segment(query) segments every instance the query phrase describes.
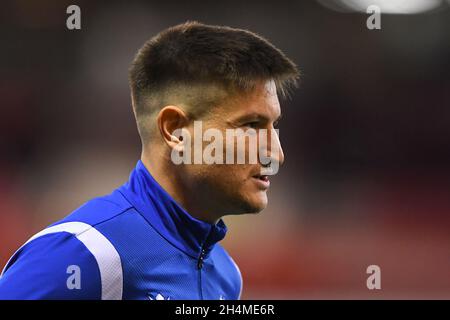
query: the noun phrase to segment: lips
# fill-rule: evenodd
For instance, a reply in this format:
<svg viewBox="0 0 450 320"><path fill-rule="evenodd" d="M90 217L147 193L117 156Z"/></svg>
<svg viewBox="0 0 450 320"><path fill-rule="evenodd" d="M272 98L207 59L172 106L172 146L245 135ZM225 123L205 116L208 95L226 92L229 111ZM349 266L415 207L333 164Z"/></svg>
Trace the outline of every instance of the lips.
<svg viewBox="0 0 450 320"><path fill-rule="evenodd" d="M270 185L269 175L265 175L257 174L259 175L255 175L252 177L253 179L258 185L261 189L268 189Z"/></svg>
<svg viewBox="0 0 450 320"><path fill-rule="evenodd" d="M259 179L263 181L269 181L269 176L267 175L258 175L254 176L254 177Z"/></svg>

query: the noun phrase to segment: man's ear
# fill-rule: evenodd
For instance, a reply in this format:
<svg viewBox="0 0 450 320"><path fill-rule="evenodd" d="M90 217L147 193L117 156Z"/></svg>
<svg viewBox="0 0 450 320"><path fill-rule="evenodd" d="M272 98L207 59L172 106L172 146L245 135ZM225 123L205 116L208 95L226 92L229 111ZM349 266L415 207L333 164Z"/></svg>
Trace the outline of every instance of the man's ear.
<svg viewBox="0 0 450 320"><path fill-rule="evenodd" d="M189 119L185 112L179 107L170 105L165 107L161 109L157 116L157 124L162 137L167 144L173 149L179 147L183 140L183 135L180 133L184 130L182 129L187 127L189 123Z"/></svg>

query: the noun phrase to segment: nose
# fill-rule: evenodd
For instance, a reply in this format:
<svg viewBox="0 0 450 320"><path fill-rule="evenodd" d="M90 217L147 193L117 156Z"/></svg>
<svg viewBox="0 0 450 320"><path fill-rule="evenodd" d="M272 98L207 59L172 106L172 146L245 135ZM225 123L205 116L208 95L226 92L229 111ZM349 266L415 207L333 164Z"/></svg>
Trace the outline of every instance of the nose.
<svg viewBox="0 0 450 320"><path fill-rule="evenodd" d="M279 137L277 129L271 129L266 131L267 135L263 135L263 139L259 141L260 145L259 144L260 150L260 159L262 167L271 167L275 174L278 170L279 166L283 164L285 158Z"/></svg>
<svg viewBox="0 0 450 320"><path fill-rule="evenodd" d="M277 161L280 166L284 163L284 158L285 160L284 154L279 137L279 135L278 130L273 129L272 131L271 129L270 148L270 155L272 160L273 158L273 161Z"/></svg>

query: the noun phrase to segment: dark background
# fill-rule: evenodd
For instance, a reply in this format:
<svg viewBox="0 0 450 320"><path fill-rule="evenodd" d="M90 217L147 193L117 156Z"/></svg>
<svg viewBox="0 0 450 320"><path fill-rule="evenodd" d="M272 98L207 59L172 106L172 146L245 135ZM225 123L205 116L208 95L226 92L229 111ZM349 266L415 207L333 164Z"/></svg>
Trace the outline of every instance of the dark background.
<svg viewBox="0 0 450 320"><path fill-rule="evenodd" d="M230 231L223 243L239 265L244 277L244 298L450 298L450 58L450 2L443 1L432 11L414 14L382 14L380 30L367 30L365 12L338 12L315 1L161 1L94 2L90 1L26 1L2 2L0 14L0 153L0 264L4 264L12 253L33 234L69 213L90 198L108 193L125 181L140 155L140 144L131 108L127 79L127 69L137 49L149 38L166 27L190 20L248 29L264 36L285 52L303 70L301 85L290 101L282 102L283 119L279 129L287 162L271 185L269 208L260 214L225 218ZM366 267L372 264L381 266L382 290L369 291L366 286ZM71 31L66 28L66 7L71 4L80 5L82 29Z"/></svg>

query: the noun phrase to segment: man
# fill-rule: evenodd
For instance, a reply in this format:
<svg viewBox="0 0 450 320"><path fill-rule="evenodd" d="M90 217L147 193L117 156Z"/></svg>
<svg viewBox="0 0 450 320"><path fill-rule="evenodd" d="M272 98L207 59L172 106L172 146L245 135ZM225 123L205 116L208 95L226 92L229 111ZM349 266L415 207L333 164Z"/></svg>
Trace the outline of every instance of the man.
<svg viewBox="0 0 450 320"><path fill-rule="evenodd" d="M242 279L238 268L226 251L216 243L224 238L227 229L221 217L232 214L257 213L266 208L269 183L267 169L283 162L283 155L277 134L273 130L281 114L277 93L285 94L296 82L298 75L297 67L279 50L262 38L248 31L190 22L167 29L146 42L136 55L129 73L133 109L142 143L142 155L128 181L109 195L91 200L63 219L35 235L16 252L4 268L0 282L0 299L239 299L242 289ZM201 134L212 128L219 132L238 129L270 132L270 143L258 136L258 152L265 147L269 161L252 163L208 163L190 160L199 147L193 138L198 121L202 124ZM249 142L233 148L232 152L251 157ZM177 154L188 158L186 162L178 163L173 159ZM217 149L214 156L231 152ZM200 148L206 146L203 139Z"/></svg>

